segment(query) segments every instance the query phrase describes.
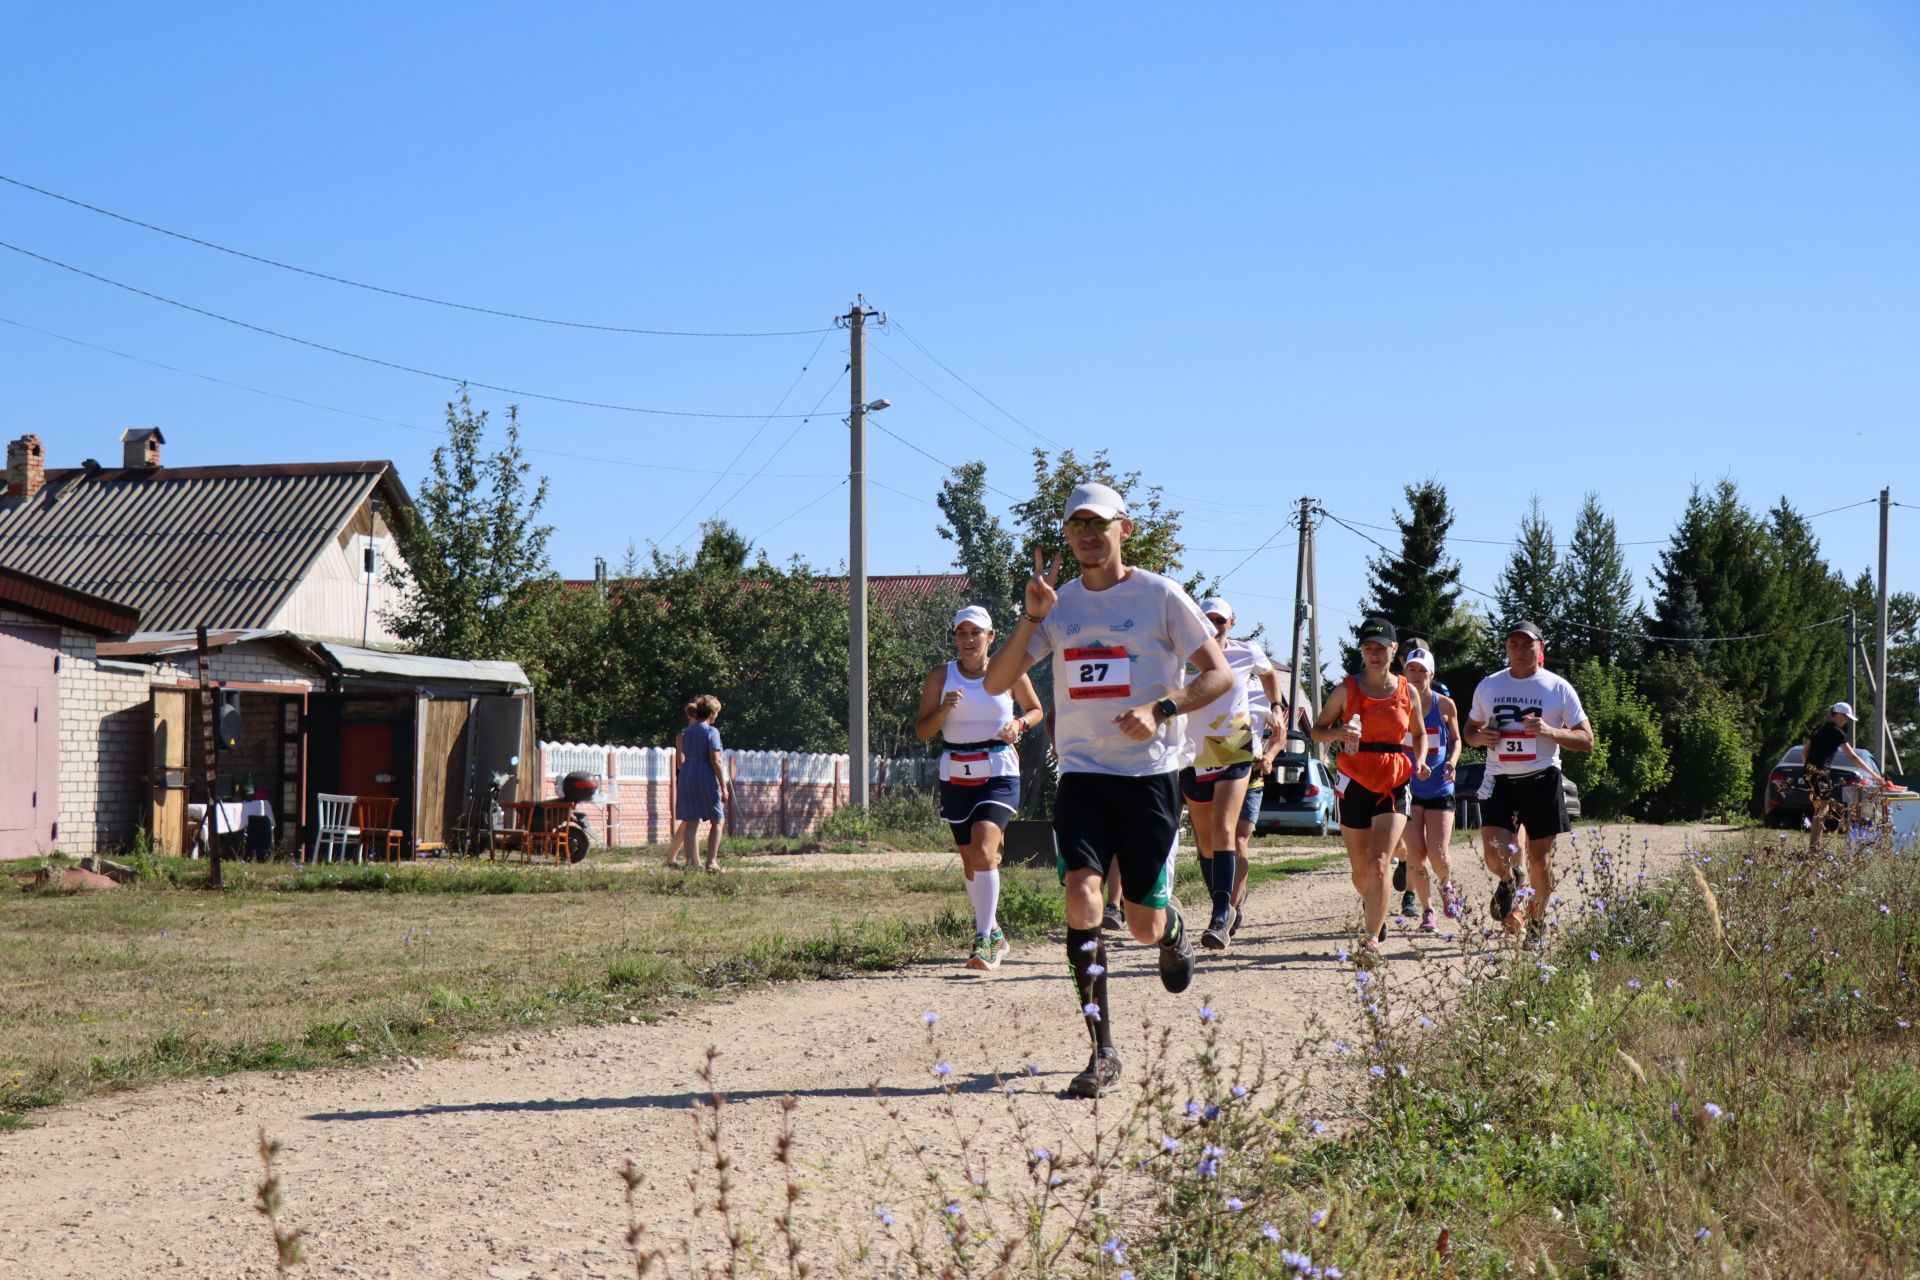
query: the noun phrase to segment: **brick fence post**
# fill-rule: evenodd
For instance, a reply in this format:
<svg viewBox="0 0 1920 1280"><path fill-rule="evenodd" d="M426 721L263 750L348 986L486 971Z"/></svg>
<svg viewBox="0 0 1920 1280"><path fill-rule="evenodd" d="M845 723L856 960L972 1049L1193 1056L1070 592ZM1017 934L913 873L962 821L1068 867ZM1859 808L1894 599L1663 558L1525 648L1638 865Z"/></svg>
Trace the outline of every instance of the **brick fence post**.
<svg viewBox="0 0 1920 1280"><path fill-rule="evenodd" d="M778 798L779 833L782 839L790 835L788 813L789 755L783 751L781 756Z"/></svg>

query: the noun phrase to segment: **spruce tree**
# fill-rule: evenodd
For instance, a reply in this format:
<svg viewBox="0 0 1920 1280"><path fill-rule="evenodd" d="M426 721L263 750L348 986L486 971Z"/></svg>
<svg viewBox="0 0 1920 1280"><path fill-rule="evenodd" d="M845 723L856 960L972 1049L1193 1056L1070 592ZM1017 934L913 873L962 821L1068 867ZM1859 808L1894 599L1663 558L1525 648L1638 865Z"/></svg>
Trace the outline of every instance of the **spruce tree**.
<svg viewBox="0 0 1920 1280"><path fill-rule="evenodd" d="M1586 494L1577 517L1567 556L1562 561L1561 599L1564 616L1557 628L1556 652L1568 665L1590 658L1608 667L1630 662L1638 655L1644 622L1635 599L1633 581L1612 517L1601 507L1596 493Z"/></svg>
<svg viewBox="0 0 1920 1280"><path fill-rule="evenodd" d="M1368 593L1358 608L1363 617L1382 617L1393 623L1403 637L1417 636L1431 641L1439 668L1435 676L1459 697L1468 697L1483 671L1475 657L1479 628L1472 616L1460 606L1459 564L1447 556L1445 540L1454 520L1443 484L1431 479L1405 488L1407 515L1394 517L1401 536L1398 554L1383 552L1368 561ZM1342 643L1343 662L1348 671L1359 669L1357 642Z"/></svg>
<svg viewBox="0 0 1920 1280"><path fill-rule="evenodd" d="M1535 621L1552 636L1552 647L1557 651L1563 642L1560 624L1563 614L1563 581L1552 526L1543 513L1537 494L1530 499L1528 512L1520 519L1514 546L1495 586L1495 612L1502 627L1524 618Z"/></svg>

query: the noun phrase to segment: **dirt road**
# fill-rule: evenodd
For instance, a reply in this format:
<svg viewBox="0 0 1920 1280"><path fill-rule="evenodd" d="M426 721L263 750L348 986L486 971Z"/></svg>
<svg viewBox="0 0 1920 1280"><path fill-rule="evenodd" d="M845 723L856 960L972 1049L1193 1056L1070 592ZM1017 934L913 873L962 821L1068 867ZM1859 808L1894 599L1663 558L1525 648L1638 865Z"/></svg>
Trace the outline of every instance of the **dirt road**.
<svg viewBox="0 0 1920 1280"><path fill-rule="evenodd" d="M1066 1080L1085 1063L1086 1047L1057 939L1020 945L996 975L971 975L954 964L922 965L900 973L780 987L688 1006L658 1023L573 1029L472 1044L463 1058L304 1074L264 1073L172 1084L62 1107L36 1116L44 1127L0 1137L0 1277L272 1276L272 1247L264 1222L251 1209L258 1178L256 1129L281 1138L287 1221L307 1231L308 1275L360 1277L607 1277L633 1273L621 1247L626 1215L618 1169L629 1156L647 1173L642 1216L657 1235L712 1238L711 1219L691 1220L696 1074L709 1045L718 1047L726 1144L739 1155L737 1199L764 1222L779 1180L771 1154L782 1095L793 1095L809 1237L870 1222L878 1197L911 1193L868 1189L894 1131L867 1087L874 1081L936 1153L953 1134L932 1064L952 1063L960 1123L983 1125L982 1141L1017 1156L1001 1072L1040 1137L1068 1147L1090 1126L1089 1104L1059 1097ZM1112 988L1119 1042L1131 1068L1141 1061L1142 1020L1193 1028L1203 998L1223 1014L1228 1035L1274 1054L1288 1052L1314 1017L1344 1019L1351 973L1332 958L1358 917L1346 871L1326 869L1255 890L1247 923L1230 953L1204 958L1192 990L1176 998L1159 988L1150 947L1115 947ZM1676 864L1686 841L1710 838L1707 829L1659 828L1608 834L1656 873ZM1398 967L1459 956L1459 941L1412 935L1399 922L1388 952ZM1491 881L1455 844L1469 902L1482 912Z"/></svg>

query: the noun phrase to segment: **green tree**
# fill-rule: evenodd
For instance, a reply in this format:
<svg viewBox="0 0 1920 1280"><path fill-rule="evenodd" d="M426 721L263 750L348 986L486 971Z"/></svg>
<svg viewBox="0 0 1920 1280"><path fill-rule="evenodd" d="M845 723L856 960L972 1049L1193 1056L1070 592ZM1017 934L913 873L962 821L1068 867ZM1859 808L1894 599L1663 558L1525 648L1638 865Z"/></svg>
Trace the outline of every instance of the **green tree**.
<svg viewBox="0 0 1920 1280"><path fill-rule="evenodd" d="M1642 667L1638 682L1639 693L1659 716L1660 734L1673 767L1670 784L1646 799L1646 815L1657 821L1685 821L1731 816L1746 811L1750 800L1754 749L1744 707L1697 658L1656 651Z"/></svg>
<svg viewBox="0 0 1920 1280"><path fill-rule="evenodd" d="M1528 511L1520 520L1515 543L1495 585L1494 611L1502 627L1520 619L1535 619L1542 628L1558 636L1565 628L1559 625L1565 612L1563 574L1552 525L1543 513L1538 495L1531 496Z"/></svg>
<svg viewBox="0 0 1920 1280"><path fill-rule="evenodd" d="M1570 665L1566 673L1580 695L1584 709L1594 729L1595 745L1590 753L1563 753L1563 768L1580 789L1583 813L1589 817L1616 818L1644 812L1647 802L1670 783L1674 770L1654 707L1636 690L1630 673L1587 656Z"/></svg>
<svg viewBox="0 0 1920 1280"><path fill-rule="evenodd" d="M1479 678L1488 668L1477 655L1482 627L1469 611L1460 606L1459 564L1447 556L1445 541L1454 519L1444 487L1432 479L1404 487L1408 514L1395 516L1401 543L1398 553L1383 552L1369 561L1367 594L1358 607L1363 617L1380 616L1394 623L1399 632L1431 640L1440 669L1435 676L1463 700L1469 699ZM1359 662L1357 645L1350 640L1341 644L1344 670L1357 670Z"/></svg>
<svg viewBox="0 0 1920 1280"><path fill-rule="evenodd" d="M1597 494L1587 493L1577 516L1567 555L1562 562L1560 591L1563 613L1555 647L1556 659L1570 665L1590 658L1609 666L1637 659L1644 625L1635 597L1633 581L1613 518L1601 507Z"/></svg>
<svg viewBox="0 0 1920 1280"><path fill-rule="evenodd" d="M529 487L530 466L522 459L516 406L507 407L504 444L492 453L482 452L488 413L474 411L465 387L446 407L447 443L433 450L427 478L417 491L412 508L392 513L395 532L405 562L388 565L388 582L407 591L400 604L382 614L386 625L414 652L459 659L519 659L531 652L542 624L540 609L551 594L531 588L552 576L546 549L553 528L537 522L549 490L545 476Z"/></svg>
<svg viewBox="0 0 1920 1280"><path fill-rule="evenodd" d="M1019 588L1023 593L1035 548L1045 556L1061 553L1060 584L1078 577L1078 565L1067 548L1062 527L1065 503L1075 486L1091 481L1108 485L1124 495L1135 527L1124 548L1125 563L1178 579L1184 549L1179 532L1180 511L1166 507L1160 487L1142 485L1140 471L1116 472L1105 449L1082 461L1071 448L1054 457L1037 448L1032 453L1033 497L1013 505L1012 512L1019 534L1014 567ZM1191 594L1198 588L1200 579L1192 578L1182 583Z"/></svg>
<svg viewBox="0 0 1920 1280"><path fill-rule="evenodd" d="M941 537L955 543L954 565L967 575L967 600L986 606L999 629L1010 632L1013 619L1019 615L1029 565L1022 565L1014 540L988 506L984 464L974 460L956 468L941 486L935 500L946 521L936 528Z"/></svg>

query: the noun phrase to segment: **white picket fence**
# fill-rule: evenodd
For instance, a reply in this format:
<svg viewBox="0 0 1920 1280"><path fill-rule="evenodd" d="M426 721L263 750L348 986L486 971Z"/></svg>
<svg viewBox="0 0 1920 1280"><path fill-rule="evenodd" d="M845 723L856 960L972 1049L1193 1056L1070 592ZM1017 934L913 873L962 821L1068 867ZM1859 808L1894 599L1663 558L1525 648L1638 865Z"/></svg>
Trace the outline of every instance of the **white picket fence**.
<svg viewBox="0 0 1920 1280"><path fill-rule="evenodd" d="M545 795L558 794L559 779L576 770L597 775L602 783L588 815L588 827L597 842L619 846L666 842L672 829L676 785L671 748L554 742L540 744ZM733 787L734 803L726 813L726 829L732 835L764 837L809 835L827 815L849 803L849 756L842 754L726 750L721 753ZM919 758L869 760L869 786L876 794L894 786L931 787L937 761Z"/></svg>

